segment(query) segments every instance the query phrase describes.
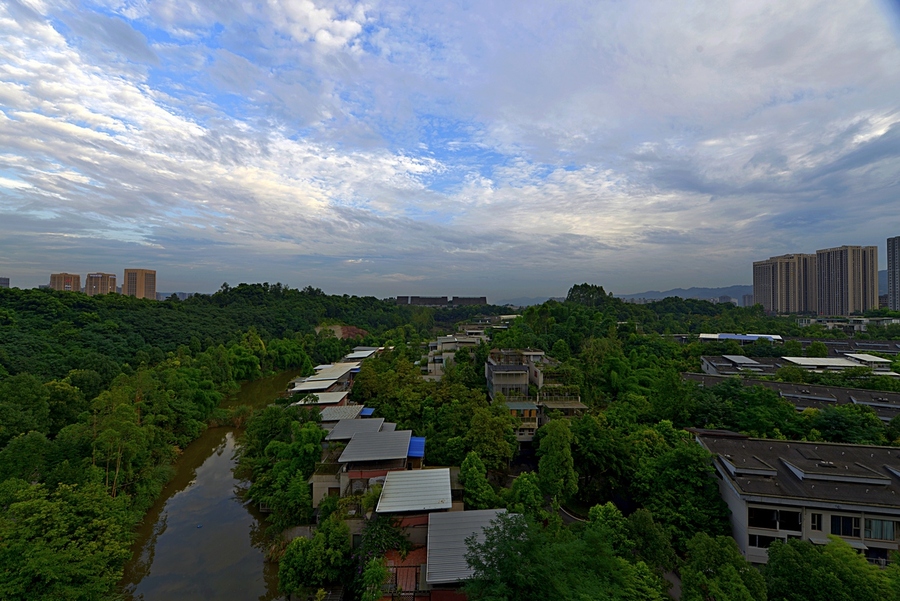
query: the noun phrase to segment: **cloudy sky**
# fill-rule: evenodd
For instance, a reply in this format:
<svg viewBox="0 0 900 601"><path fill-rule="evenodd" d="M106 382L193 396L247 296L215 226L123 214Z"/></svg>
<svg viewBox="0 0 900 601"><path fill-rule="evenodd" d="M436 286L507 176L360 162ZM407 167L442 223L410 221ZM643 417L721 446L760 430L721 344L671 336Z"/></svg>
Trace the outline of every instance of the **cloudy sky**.
<svg viewBox="0 0 900 601"><path fill-rule="evenodd" d="M279 281L296 288L311 284L331 293L487 295L493 301L519 296L563 295L572 283L595 282L617 293L750 283L752 260L846 244L879 245L884 262L885 238L900 233L900 1L557 1L411 2L407 0L5 0L0 3L0 273L22 288L48 282L50 272L122 271L126 267L156 268L160 290L214 291L223 282Z"/></svg>

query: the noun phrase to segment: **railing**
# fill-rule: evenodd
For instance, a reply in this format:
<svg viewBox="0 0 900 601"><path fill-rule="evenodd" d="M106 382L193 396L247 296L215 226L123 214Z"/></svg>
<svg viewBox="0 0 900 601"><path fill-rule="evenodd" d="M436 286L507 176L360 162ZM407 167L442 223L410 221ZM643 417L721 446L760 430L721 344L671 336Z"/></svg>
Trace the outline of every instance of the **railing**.
<svg viewBox="0 0 900 601"><path fill-rule="evenodd" d="M418 589L421 576L421 566L402 566L400 567L389 567L389 577L382 588L384 596L388 596L394 601L414 601L431 599L431 590Z"/></svg>

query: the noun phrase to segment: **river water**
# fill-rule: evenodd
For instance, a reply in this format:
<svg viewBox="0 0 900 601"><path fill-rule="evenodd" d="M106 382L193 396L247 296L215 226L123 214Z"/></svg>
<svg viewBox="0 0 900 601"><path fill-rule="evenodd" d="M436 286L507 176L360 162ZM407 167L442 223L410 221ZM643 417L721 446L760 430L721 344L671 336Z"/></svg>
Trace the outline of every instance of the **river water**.
<svg viewBox="0 0 900 601"><path fill-rule="evenodd" d="M160 497L145 517L133 549L133 558L126 567L122 582L122 591L126 600L171 601L206 599L244 601L252 600L269 601L281 598L277 592L277 565L264 562L263 517L255 508L243 502L239 492L249 484L233 476L236 429L229 426L209 429L187 447L175 465L176 475L165 487ZM287 372L243 385L240 391L223 402L224 407L242 404L257 408L269 404L298 372Z"/></svg>

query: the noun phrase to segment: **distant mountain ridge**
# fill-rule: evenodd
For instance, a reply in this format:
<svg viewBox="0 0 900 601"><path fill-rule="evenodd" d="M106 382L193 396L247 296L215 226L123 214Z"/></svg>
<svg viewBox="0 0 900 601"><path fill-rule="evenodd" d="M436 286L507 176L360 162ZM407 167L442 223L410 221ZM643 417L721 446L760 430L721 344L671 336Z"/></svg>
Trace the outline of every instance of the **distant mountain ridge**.
<svg viewBox="0 0 900 601"><path fill-rule="evenodd" d="M741 302L743 295L753 293L753 285L735 285L726 287L713 288L693 287L687 289L679 288L663 291L649 291L624 295L616 293L616 297L624 299L642 298L651 299L662 299L668 297L677 296L683 298L692 298L707 299L722 296L729 296ZM887 294L887 270L879 270L878 275L879 294Z"/></svg>
<svg viewBox="0 0 900 601"><path fill-rule="evenodd" d="M625 295L615 294L616 297L624 299L644 298L649 299L663 299L669 297L676 297L696 299L704 299L717 298L721 296L729 296L741 302L743 294L752 294L753 289L752 285L733 285L726 287L711 288L701 287L692 287L687 289L679 288L663 291L649 291Z"/></svg>
<svg viewBox="0 0 900 601"><path fill-rule="evenodd" d="M663 291L650 291L628 294L614 294L615 297L622 299L630 299L641 298L657 300L675 296L683 298L700 299L717 298L721 296L729 296L741 303L743 295L753 293L752 284L713 288L693 287L687 289L679 288ZM518 297L497 302L498 305L530 306L542 304L548 300L564 301L566 297ZM880 270L878 274L879 286L879 294L887 294L887 270Z"/></svg>

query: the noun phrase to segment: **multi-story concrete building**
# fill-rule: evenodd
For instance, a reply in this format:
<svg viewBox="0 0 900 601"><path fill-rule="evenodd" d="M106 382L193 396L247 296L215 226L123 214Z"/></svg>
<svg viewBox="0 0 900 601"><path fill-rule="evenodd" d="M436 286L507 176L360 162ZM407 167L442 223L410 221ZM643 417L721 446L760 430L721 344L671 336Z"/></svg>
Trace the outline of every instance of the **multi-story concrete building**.
<svg viewBox="0 0 900 601"><path fill-rule="evenodd" d="M10 281L8 277L0 277L0 288L9 288L10 286Z"/></svg>
<svg viewBox="0 0 900 601"><path fill-rule="evenodd" d="M887 248L888 304L888 308L896 311L900 311L900 236L887 238Z"/></svg>
<svg viewBox="0 0 900 601"><path fill-rule="evenodd" d="M816 256L818 315L848 315L878 308L878 249L874 246L843 246L836 248L817 250Z"/></svg>
<svg viewBox="0 0 900 601"><path fill-rule="evenodd" d="M766 312L781 313L792 313L815 312L817 307L816 265L817 257L811 254L788 254L753 263L753 294L754 304L761 304Z"/></svg>
<svg viewBox="0 0 900 601"><path fill-rule="evenodd" d="M125 269L122 288L122 294L139 298L156 299L156 271L143 269Z"/></svg>
<svg viewBox="0 0 900 601"><path fill-rule="evenodd" d="M51 274L50 281L50 288L56 290L81 292L81 286L80 275L76 274L62 273Z"/></svg>
<svg viewBox="0 0 900 601"><path fill-rule="evenodd" d="M898 522L900 518L900 457L896 448L814 442L799 442L769 439L753 439L741 434L717 431L694 430L698 442L713 454L719 491L729 508L733 537L747 560L754 563L767 563L767 549L776 540L798 538L822 545L829 543L828 534L838 536L874 563L885 565L890 552L898 550Z"/></svg>
<svg viewBox="0 0 900 601"><path fill-rule="evenodd" d="M90 296L105 294L116 293L117 287L115 274L96 272L98 273L88 273L86 277L85 288L85 293Z"/></svg>

